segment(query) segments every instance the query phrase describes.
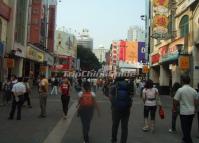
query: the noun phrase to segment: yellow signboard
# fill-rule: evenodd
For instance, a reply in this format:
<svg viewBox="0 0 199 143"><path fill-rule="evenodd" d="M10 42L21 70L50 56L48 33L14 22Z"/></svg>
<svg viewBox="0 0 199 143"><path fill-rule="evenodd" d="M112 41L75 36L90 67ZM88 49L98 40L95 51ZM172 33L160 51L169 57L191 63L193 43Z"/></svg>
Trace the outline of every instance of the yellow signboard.
<svg viewBox="0 0 199 143"><path fill-rule="evenodd" d="M29 46L28 47L27 54L27 58L31 59L32 60L38 61L39 62L43 62L44 60L44 53L41 52Z"/></svg>
<svg viewBox="0 0 199 143"><path fill-rule="evenodd" d="M189 60L189 56L183 55L184 56L180 56L178 63L179 64L179 68L183 70L185 70L189 69L189 64L190 66Z"/></svg>

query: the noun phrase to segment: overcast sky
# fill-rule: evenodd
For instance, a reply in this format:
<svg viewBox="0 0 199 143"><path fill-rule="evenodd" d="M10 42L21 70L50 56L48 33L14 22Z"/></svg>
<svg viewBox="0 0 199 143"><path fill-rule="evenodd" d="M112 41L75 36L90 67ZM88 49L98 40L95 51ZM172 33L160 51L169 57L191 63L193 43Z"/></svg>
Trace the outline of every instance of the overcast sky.
<svg viewBox="0 0 199 143"><path fill-rule="evenodd" d="M90 35L94 40L94 48L96 48L100 45L104 45L106 49L109 48L112 41L114 40L127 39L127 34L128 28L131 26L138 25L144 28L144 22L140 18L141 15L145 14L145 0L62 0L58 3L57 12L57 28L65 26L65 29L71 29L71 31L76 31L81 32L84 27L89 30Z"/></svg>

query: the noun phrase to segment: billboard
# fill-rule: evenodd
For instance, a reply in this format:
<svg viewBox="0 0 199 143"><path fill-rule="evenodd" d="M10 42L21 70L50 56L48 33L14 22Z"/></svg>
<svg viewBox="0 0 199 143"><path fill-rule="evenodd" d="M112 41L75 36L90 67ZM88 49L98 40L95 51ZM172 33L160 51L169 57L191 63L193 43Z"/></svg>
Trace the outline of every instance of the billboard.
<svg viewBox="0 0 199 143"><path fill-rule="evenodd" d="M77 41L74 35L72 34L67 33L63 31L56 30L55 35L55 41L54 50L55 54L59 55L68 56L76 57L77 47Z"/></svg>
<svg viewBox="0 0 199 143"><path fill-rule="evenodd" d="M42 9L42 0L34 0L32 1L31 18L30 31L29 42L34 44L39 43L40 43L40 39L41 27Z"/></svg>
<svg viewBox="0 0 199 143"><path fill-rule="evenodd" d="M153 37L159 39L157 38L162 39L166 38L163 36L166 35L168 32L168 22L169 24L168 15L168 10L169 0L154 0L153 3L154 14L153 21Z"/></svg>
<svg viewBox="0 0 199 143"><path fill-rule="evenodd" d="M126 57L126 41L121 40L119 43L119 60L124 61L125 61Z"/></svg>
<svg viewBox="0 0 199 143"><path fill-rule="evenodd" d="M129 41L127 42L126 53L126 62L135 63L139 62L138 61L138 42L133 41Z"/></svg>
<svg viewBox="0 0 199 143"><path fill-rule="evenodd" d="M146 49L145 48L145 42L138 42L138 62L142 63L146 63L147 62L145 56Z"/></svg>

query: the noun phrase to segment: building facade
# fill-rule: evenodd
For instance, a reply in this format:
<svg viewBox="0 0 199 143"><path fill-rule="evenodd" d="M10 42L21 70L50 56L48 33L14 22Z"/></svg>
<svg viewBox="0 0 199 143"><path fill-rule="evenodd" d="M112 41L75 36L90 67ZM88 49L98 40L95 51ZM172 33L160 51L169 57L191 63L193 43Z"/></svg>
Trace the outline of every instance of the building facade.
<svg viewBox="0 0 199 143"><path fill-rule="evenodd" d="M154 32L154 27L151 27L150 54L150 66L151 64L150 73L150 77L154 82L159 84L160 88L160 92L165 94L169 94L169 90L175 82L180 82L180 75L185 72L189 74L191 78L191 83L194 89L199 81L198 76L198 55L197 42L198 36L197 38L198 32L194 32L198 30L197 24L197 20L198 16L195 16L198 10L198 5L199 1L195 0L190 1L188 0L182 0L174 1L176 0L167 1L169 0L164 0L164 4L166 4L168 9L167 14L166 12L167 20L164 22L167 26L167 32L164 34L158 34ZM151 22L155 21L156 12L155 5L151 5L150 10L151 8L151 15L152 19ZM182 58L185 61L182 64ZM194 16L196 20L194 22ZM155 25L152 22L151 25Z"/></svg>
<svg viewBox="0 0 199 143"><path fill-rule="evenodd" d="M127 40L130 41L140 41L144 42L145 40L145 33L143 29L137 26L132 26L134 27L129 27L127 35Z"/></svg>
<svg viewBox="0 0 199 143"><path fill-rule="evenodd" d="M108 49L104 49L104 47L100 47L97 49L93 49L93 52L96 56L100 63L107 61L106 60L106 54L108 51Z"/></svg>

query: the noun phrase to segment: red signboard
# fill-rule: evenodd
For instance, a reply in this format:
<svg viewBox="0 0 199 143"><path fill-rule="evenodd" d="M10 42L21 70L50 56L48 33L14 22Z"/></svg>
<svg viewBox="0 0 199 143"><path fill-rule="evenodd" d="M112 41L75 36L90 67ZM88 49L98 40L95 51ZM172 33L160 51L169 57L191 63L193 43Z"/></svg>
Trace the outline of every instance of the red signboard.
<svg viewBox="0 0 199 143"><path fill-rule="evenodd" d="M151 57L152 64L158 63L160 59L160 55L158 54L156 54Z"/></svg>
<svg viewBox="0 0 199 143"><path fill-rule="evenodd" d="M30 37L29 42L34 43L32 44L39 43L40 43L41 26L41 22L42 12L43 8L42 10L42 0L33 0L32 3L31 21L30 30Z"/></svg>
<svg viewBox="0 0 199 143"><path fill-rule="evenodd" d="M52 66L49 68L53 71L65 71L69 70L69 65L67 64L64 64L60 65Z"/></svg>
<svg viewBox="0 0 199 143"><path fill-rule="evenodd" d="M11 8L7 6L4 2L0 0L0 16L4 18L8 21L10 20Z"/></svg>
<svg viewBox="0 0 199 143"><path fill-rule="evenodd" d="M161 47L160 50L160 56L163 57L167 55L168 51L168 45Z"/></svg>
<svg viewBox="0 0 199 143"><path fill-rule="evenodd" d="M119 60L125 61L126 53L126 41L120 41L119 47L120 45L119 52Z"/></svg>

